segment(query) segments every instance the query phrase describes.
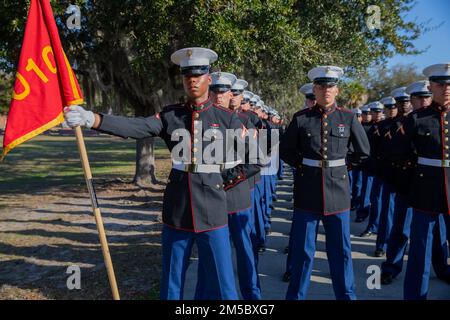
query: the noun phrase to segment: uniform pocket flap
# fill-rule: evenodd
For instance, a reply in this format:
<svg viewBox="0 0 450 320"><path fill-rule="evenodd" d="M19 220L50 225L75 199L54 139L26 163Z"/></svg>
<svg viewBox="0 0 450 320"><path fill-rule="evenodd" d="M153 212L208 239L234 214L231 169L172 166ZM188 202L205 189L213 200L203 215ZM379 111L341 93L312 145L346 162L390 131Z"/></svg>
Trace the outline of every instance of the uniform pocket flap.
<svg viewBox="0 0 450 320"><path fill-rule="evenodd" d="M330 168L332 177L344 179L347 178L348 174L348 171L346 166L341 166L343 167L338 167Z"/></svg>
<svg viewBox="0 0 450 320"><path fill-rule="evenodd" d="M217 188L217 186L221 187L223 183L222 177L218 174L203 174L201 175L202 179L202 184L216 188Z"/></svg>
<svg viewBox="0 0 450 320"><path fill-rule="evenodd" d="M432 128L427 128L419 127L417 130L417 134L420 136L436 136L437 134L438 129Z"/></svg>
<svg viewBox="0 0 450 320"><path fill-rule="evenodd" d="M418 177L423 178L439 178L443 176L443 173L442 168L438 167L429 166L421 165L419 164L416 168L415 172Z"/></svg>
<svg viewBox="0 0 450 320"><path fill-rule="evenodd" d="M331 129L330 135L337 137L343 138L347 138L350 137L350 131L348 127L344 126L338 126Z"/></svg>

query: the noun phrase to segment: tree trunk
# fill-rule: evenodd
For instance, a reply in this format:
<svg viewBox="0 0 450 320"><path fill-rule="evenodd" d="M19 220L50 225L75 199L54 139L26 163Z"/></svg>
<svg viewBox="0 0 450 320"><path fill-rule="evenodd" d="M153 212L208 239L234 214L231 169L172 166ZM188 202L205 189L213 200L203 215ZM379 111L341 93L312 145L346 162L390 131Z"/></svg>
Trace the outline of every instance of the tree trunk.
<svg viewBox="0 0 450 320"><path fill-rule="evenodd" d="M136 164L135 175L133 181L134 184L140 187L149 187L153 184L157 184L158 182L155 175L155 168L154 145L154 137L147 137L149 138L140 139L136 141ZM137 105L135 109L135 116L139 117L142 116L149 116L150 111L149 108L143 105Z"/></svg>
<svg viewBox="0 0 450 320"><path fill-rule="evenodd" d="M173 89L172 82L168 81L162 87L157 90L153 86L149 85L146 77L135 73L131 67L129 61L130 54L122 48L115 52L115 56L111 60L112 72L112 76L117 94L123 97L134 109L136 117L146 117L154 114L160 110L162 106L168 103L173 103L172 91L177 91ZM133 183L141 187L151 186L153 184L158 184L155 174L154 138L146 138L136 141L136 168ZM177 69L173 66L167 69L176 71ZM167 79L173 79L168 74ZM170 97L169 101L166 100Z"/></svg>
<svg viewBox="0 0 450 320"><path fill-rule="evenodd" d="M154 146L154 140L153 136L148 138L140 139L136 141L136 168L133 183L140 187L148 187L153 184L157 184L158 182L155 175L155 169Z"/></svg>

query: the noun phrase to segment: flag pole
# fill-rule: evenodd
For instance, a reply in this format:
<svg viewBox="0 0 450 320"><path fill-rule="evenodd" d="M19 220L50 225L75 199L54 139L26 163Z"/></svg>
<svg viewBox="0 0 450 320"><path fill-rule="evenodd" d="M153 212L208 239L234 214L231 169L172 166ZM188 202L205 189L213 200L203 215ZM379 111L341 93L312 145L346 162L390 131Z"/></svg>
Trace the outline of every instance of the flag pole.
<svg viewBox="0 0 450 320"><path fill-rule="evenodd" d="M120 300L120 298L116 280L108 244L101 214L92 180L92 175L90 167L86 149L82 132L81 126L75 127L76 138L81 160L84 173L85 177L86 184L90 195L93 212L95 219L99 236L104 260L106 267L110 285L114 301L115 300Z"/></svg>

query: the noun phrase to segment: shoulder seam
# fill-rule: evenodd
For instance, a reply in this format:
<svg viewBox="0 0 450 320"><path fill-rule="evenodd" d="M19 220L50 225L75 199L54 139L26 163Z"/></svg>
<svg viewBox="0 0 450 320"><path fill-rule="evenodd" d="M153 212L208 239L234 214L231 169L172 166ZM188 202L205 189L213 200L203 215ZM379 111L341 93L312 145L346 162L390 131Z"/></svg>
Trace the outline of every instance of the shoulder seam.
<svg viewBox="0 0 450 320"><path fill-rule="evenodd" d="M230 113L233 113L233 111L229 109L222 107L223 106L213 104L213 108L214 107L220 110L226 111Z"/></svg>
<svg viewBox="0 0 450 320"><path fill-rule="evenodd" d="M179 103L177 104L173 104L164 106L163 109L169 108L172 107L183 107L184 105L183 103Z"/></svg>
<svg viewBox="0 0 450 320"><path fill-rule="evenodd" d="M306 109L301 110L295 113L297 114L294 115L298 116L308 112L309 110L310 112L310 108L306 108Z"/></svg>
<svg viewBox="0 0 450 320"><path fill-rule="evenodd" d="M348 109L341 107L337 107L337 109L346 113L350 113L353 114L353 112L349 109Z"/></svg>

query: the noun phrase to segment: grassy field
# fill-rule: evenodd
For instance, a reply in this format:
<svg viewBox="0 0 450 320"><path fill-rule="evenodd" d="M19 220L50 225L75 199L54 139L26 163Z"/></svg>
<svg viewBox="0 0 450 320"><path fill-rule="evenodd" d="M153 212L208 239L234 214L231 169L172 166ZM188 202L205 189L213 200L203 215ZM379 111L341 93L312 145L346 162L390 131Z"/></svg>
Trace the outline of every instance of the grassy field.
<svg viewBox="0 0 450 320"><path fill-rule="evenodd" d="M11 151L0 165L0 193L17 193L33 191L48 187L71 185L79 185L85 182L77 148L75 137L58 137L41 135L19 146ZM103 136L98 137L86 137L85 140L94 179L105 178L118 178L129 179L133 178L135 167L135 140ZM169 159L169 154L163 142L158 139L155 148L156 158L160 160ZM157 171L157 177L161 178L165 172Z"/></svg>
<svg viewBox="0 0 450 320"><path fill-rule="evenodd" d="M0 299L110 299L111 295L100 248L95 224L85 183L75 138L71 136L65 137L40 135L13 150L0 165ZM142 189L130 183L135 171L135 141L106 136L85 137L89 157L111 253L122 298L127 299L157 299L159 295L159 279L161 271L161 247L160 242L162 201L166 178L171 167L170 154L161 140L157 140L155 146L156 174L161 183ZM80 265L82 272L82 289L70 291L66 287L66 268L70 265Z"/></svg>

